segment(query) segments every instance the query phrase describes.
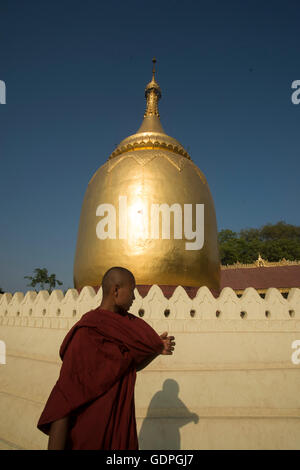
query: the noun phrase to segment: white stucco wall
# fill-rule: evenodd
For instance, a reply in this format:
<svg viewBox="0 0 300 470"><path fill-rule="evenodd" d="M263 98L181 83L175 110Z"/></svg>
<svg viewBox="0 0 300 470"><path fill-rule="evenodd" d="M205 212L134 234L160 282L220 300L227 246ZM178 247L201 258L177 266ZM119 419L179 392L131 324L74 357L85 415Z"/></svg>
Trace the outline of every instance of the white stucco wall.
<svg viewBox="0 0 300 470"><path fill-rule="evenodd" d="M146 297L142 298L137 292L131 312L135 314L144 309L143 319L151 324L160 335L164 330L176 336L176 349L173 356L160 356L146 369L138 373L136 389L136 413L140 448L167 449L300 449L300 362L300 346L293 350L292 343L300 338L300 289L292 289L285 300L277 289L269 289L263 300L253 288L248 288L239 299L231 288L224 288L217 300L206 287L201 287L192 301L181 286L177 288L170 299L166 299L158 286L152 286ZM100 304L102 296L101 288L96 295L93 287L85 287L78 296L76 289L70 289L65 296L58 290L49 295L46 291L11 294L5 293L0 296L0 424L0 449L46 449L48 437L37 430L36 425L50 392L58 377L61 363L58 353L61 343L67 332L83 314ZM165 310L169 310L169 317L164 316ZM292 362L292 353L296 362Z"/></svg>

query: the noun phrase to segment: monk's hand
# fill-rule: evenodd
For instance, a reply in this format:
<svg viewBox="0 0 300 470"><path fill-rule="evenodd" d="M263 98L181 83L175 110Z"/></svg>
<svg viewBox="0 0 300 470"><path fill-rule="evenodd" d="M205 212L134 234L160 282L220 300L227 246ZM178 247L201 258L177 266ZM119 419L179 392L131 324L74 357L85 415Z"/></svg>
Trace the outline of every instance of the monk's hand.
<svg viewBox="0 0 300 470"><path fill-rule="evenodd" d="M164 332L160 337L163 343L163 349L161 353L161 354L166 355L172 355L174 350L175 344L176 344L174 341L175 337L173 336L168 336L168 332Z"/></svg>

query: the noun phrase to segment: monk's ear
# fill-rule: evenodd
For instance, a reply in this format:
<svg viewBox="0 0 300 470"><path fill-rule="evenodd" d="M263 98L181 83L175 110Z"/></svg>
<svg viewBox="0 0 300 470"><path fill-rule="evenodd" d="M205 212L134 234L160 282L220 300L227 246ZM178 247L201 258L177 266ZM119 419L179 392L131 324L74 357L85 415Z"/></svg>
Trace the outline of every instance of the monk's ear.
<svg viewBox="0 0 300 470"><path fill-rule="evenodd" d="M116 284L113 289L113 293L116 298L118 296L118 292L120 288L119 284Z"/></svg>

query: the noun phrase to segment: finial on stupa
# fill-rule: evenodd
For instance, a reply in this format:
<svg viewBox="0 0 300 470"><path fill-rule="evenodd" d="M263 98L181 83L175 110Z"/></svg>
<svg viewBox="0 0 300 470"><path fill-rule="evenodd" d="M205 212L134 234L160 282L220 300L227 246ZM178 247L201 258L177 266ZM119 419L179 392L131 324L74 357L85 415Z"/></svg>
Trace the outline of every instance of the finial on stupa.
<svg viewBox="0 0 300 470"><path fill-rule="evenodd" d="M153 74L152 80L155 81L155 67L156 59L155 56L152 60L153 64L152 72Z"/></svg>
<svg viewBox="0 0 300 470"><path fill-rule="evenodd" d="M158 102L162 95L161 90L158 84L155 79L155 70L156 58L151 59L153 63L152 74L152 78L151 82L149 82L145 89L145 95L147 102L146 111L144 115L144 117L151 116L158 116L159 118L158 106Z"/></svg>

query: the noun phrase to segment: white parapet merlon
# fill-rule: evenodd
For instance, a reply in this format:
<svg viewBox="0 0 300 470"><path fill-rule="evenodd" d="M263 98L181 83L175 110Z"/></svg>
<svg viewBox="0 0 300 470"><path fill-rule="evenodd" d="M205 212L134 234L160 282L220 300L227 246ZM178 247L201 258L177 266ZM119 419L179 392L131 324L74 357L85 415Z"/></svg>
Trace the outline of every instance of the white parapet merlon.
<svg viewBox="0 0 300 470"><path fill-rule="evenodd" d="M136 415L141 449L300 449L300 363L295 348L300 340L300 289L293 288L285 299L276 288L269 289L263 299L253 287L247 288L239 298L231 288L224 288L216 299L207 287L201 287L192 300L180 285L168 300L158 285L153 285L143 299L136 289L134 303L130 311L147 322L160 334L165 331L176 336L176 348L173 356L160 356L137 375L136 394ZM80 293L75 289L68 290L64 296L62 290L35 292L0 293L0 416L0 449L46 449L48 437L37 430L36 425L50 392L58 377L61 364L58 352L66 333L86 312L99 306L103 297L101 287L96 294L94 287L86 286Z"/></svg>

